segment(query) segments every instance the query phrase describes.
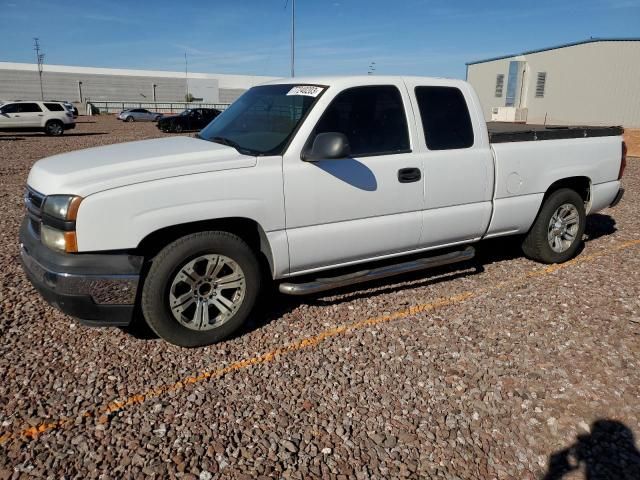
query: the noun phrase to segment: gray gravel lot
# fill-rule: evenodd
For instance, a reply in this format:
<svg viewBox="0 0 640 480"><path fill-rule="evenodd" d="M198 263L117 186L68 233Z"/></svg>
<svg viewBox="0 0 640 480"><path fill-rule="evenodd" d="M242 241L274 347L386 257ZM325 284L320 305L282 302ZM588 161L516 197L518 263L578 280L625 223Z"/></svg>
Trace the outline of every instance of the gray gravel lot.
<svg viewBox="0 0 640 480"><path fill-rule="evenodd" d="M625 179L626 195L620 206L589 218L585 248L577 259L561 266L543 266L522 258L514 240L481 243L477 261L424 274L410 275L313 298L289 298L274 293L261 307L259 316L240 336L209 348L185 350L154 339L141 339L116 329L86 329L41 301L22 273L18 260L17 231L23 213L22 192L30 166L39 158L61 152L117 142L161 136L153 124L122 124L111 118L81 119L77 129L57 139L38 134L0 135L0 198L4 207L0 220L0 455L0 478L341 478L519 478L584 478L588 469L594 478L640 478L640 401L640 220L640 159L630 159Z"/></svg>

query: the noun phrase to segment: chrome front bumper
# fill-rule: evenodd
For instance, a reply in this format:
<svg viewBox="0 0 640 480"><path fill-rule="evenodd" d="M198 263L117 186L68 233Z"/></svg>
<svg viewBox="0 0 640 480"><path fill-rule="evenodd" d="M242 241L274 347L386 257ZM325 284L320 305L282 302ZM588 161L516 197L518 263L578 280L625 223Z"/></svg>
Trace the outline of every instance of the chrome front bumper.
<svg viewBox="0 0 640 480"><path fill-rule="evenodd" d="M38 283L55 294L64 296L73 295L87 295L97 304L114 305L134 305L140 275L117 274L109 275L76 274L52 271L39 264L21 245L20 251L21 259L25 268L30 274L31 280Z"/></svg>

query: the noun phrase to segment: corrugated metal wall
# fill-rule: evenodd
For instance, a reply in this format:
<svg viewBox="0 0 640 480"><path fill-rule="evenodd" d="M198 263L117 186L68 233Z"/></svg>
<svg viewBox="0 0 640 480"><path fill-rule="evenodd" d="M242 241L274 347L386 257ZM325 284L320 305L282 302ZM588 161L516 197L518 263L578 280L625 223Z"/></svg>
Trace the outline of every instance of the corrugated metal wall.
<svg viewBox="0 0 640 480"><path fill-rule="evenodd" d="M528 108L528 123L542 123L546 120L548 124L571 124L622 125L629 128L640 128L640 41L602 41L578 45L476 64L468 65L468 80L476 90L480 98L486 119L491 119L491 108L505 105L504 91L501 98L495 98L496 75L505 74L505 92L509 61L523 59L527 62L523 83L521 107ZM537 72L547 72L544 98L535 98Z"/></svg>
<svg viewBox="0 0 640 480"><path fill-rule="evenodd" d="M46 72L46 66L43 75L43 87L45 98L67 100L76 102L80 101L80 88L78 82L82 82L82 91L83 99L102 100L153 101L153 85L156 84L156 101L184 101L186 89L184 79L174 78L107 75L97 75L74 73ZM40 88L37 72L10 70L0 70L0 99L40 99ZM203 94L207 95L206 101L218 102L218 80L191 79L189 83L191 92L196 96Z"/></svg>
<svg viewBox="0 0 640 480"><path fill-rule="evenodd" d="M113 75L107 74L73 73L48 71L45 64L43 75L43 91L46 99L68 100L74 102L80 102L80 88L78 82L82 82L82 100L153 101L153 85L155 84L156 100L160 102L185 101L185 78L177 78L158 76ZM40 99L40 85L37 71L34 65L33 70L0 69L0 100L29 99ZM220 80L212 78L189 78L189 91L196 97L207 103L230 103L240 96L247 89L243 88L219 88ZM261 78L223 75L222 80L227 84L237 81L239 85L261 82Z"/></svg>

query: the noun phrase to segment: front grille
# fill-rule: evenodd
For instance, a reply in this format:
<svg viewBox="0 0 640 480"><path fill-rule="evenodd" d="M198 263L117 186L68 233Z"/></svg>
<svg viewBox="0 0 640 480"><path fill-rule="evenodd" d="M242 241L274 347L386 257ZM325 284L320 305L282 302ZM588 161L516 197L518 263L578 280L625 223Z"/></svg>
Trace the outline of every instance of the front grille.
<svg viewBox="0 0 640 480"><path fill-rule="evenodd" d="M41 212L45 197L44 195L27 186L24 196L25 204L29 218L30 225L34 233L39 237L40 233L41 218L42 214Z"/></svg>

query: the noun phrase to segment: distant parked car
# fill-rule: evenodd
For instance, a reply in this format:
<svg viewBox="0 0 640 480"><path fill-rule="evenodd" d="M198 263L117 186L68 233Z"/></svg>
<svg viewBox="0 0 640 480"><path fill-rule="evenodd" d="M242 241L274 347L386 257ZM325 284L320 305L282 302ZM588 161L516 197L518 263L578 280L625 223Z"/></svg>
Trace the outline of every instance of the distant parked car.
<svg viewBox="0 0 640 480"><path fill-rule="evenodd" d="M67 111L68 111L73 114L73 117L76 118L78 117L78 110L71 102L67 101L62 101L53 99L46 102L48 102L61 103Z"/></svg>
<svg viewBox="0 0 640 480"><path fill-rule="evenodd" d="M146 109L137 108L135 109L130 109L124 110L119 114L117 118L124 121L128 122L141 121L158 121L163 115L159 113L150 111Z"/></svg>
<svg viewBox="0 0 640 480"><path fill-rule="evenodd" d="M178 115L164 117L158 121L157 127L164 132L172 132L179 133L185 131L190 131L201 130L220 114L221 110L207 108L186 109Z"/></svg>
<svg viewBox="0 0 640 480"><path fill-rule="evenodd" d="M16 101L3 104L0 108L0 131L42 131L48 135L57 136L63 134L65 130L72 129L76 126L73 114L67 110L61 102L21 101Z"/></svg>
<svg viewBox="0 0 640 480"><path fill-rule="evenodd" d="M65 101L63 102L62 102L65 107L68 110L73 114L74 118L77 118L79 113L77 108L70 102L66 101Z"/></svg>

